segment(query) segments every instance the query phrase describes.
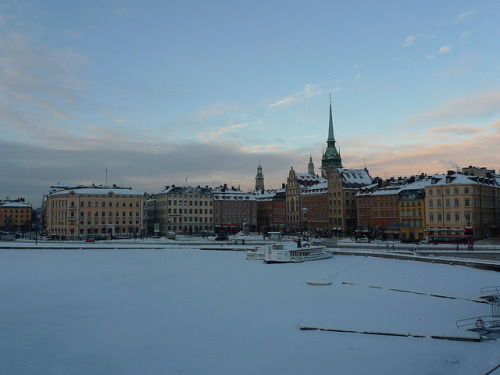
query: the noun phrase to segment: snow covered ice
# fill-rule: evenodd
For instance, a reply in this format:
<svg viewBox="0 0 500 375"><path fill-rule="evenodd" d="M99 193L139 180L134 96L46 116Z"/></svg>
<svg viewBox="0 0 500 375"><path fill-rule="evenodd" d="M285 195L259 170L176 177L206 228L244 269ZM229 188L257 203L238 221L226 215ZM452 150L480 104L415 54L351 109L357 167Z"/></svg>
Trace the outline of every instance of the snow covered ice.
<svg viewBox="0 0 500 375"><path fill-rule="evenodd" d="M364 257L338 256L325 260L298 264L275 264L246 260L244 252L216 251L172 248L160 250L91 250L0 250L0 373L4 375L35 374L345 374L484 374L500 363L500 341L464 342L423 338L383 336L300 330L301 326L405 333L465 336L472 334L456 328L456 320L490 313L490 306L466 300L477 298L481 287L499 284L499 273L462 267ZM329 286L309 286L306 281L331 282ZM429 294L459 297L455 300L433 297ZM395 291L390 288L425 293L421 295Z"/></svg>

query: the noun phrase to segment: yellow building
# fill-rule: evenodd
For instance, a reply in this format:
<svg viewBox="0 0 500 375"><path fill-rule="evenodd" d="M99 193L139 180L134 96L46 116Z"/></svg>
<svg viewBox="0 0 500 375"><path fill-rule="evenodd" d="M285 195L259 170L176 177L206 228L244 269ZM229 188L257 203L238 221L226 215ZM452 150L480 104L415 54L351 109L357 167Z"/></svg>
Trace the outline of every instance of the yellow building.
<svg viewBox="0 0 500 375"><path fill-rule="evenodd" d="M111 187L94 187L75 186L73 187L52 187L50 192L45 198L45 215L47 235L52 238L63 240L73 240L93 238L126 238L143 236L145 225L144 221L145 215L146 194L127 188Z"/></svg>
<svg viewBox="0 0 500 375"><path fill-rule="evenodd" d="M500 205L500 187L494 179L475 176L470 176L454 173L450 173L446 175L435 175L431 177L431 182L426 188L425 206L426 210L427 232L441 234L471 234L476 240L492 235L492 228L497 228L500 224L500 218L498 213Z"/></svg>
<svg viewBox="0 0 500 375"><path fill-rule="evenodd" d="M26 202L18 200L12 201L13 200L0 201L0 229L4 231L13 232L26 232L30 231L32 214L32 205Z"/></svg>
<svg viewBox="0 0 500 375"><path fill-rule="evenodd" d="M430 180L426 177L418 181L411 183L403 187L399 193L399 208L400 230L400 237L401 241L421 241L426 237L425 204L425 189L426 185L430 184Z"/></svg>

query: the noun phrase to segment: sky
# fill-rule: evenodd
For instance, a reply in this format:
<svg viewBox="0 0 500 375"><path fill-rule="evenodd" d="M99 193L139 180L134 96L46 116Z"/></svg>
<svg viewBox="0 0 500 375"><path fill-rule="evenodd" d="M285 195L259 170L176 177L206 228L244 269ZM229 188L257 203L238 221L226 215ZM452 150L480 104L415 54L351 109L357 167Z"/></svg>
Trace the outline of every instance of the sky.
<svg viewBox="0 0 500 375"><path fill-rule="evenodd" d="M258 164L262 165L266 188L280 188L291 168L306 173L310 155L319 174L321 157L326 145L331 94L336 144L346 168L367 168L373 177L407 176L420 173L433 174L471 165L500 170L500 3L493 1L310 1L306 2L266 1L73 1L4 1L0 3L0 199L23 196L37 207L52 184L117 184L152 193L161 191L166 185L239 186L246 191L254 188Z"/></svg>

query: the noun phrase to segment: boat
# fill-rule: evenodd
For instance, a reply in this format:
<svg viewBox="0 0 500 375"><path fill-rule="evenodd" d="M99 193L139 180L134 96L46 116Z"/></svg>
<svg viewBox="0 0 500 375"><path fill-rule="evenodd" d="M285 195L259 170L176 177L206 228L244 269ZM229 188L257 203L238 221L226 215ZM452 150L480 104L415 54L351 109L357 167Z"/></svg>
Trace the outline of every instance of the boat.
<svg viewBox="0 0 500 375"><path fill-rule="evenodd" d="M333 254L326 252L326 246L316 245L310 245L306 243L303 247L297 247L296 242L281 242L279 243L274 243L265 245L255 249L247 251L247 259L262 259L267 263L298 263L308 261L326 259L331 258Z"/></svg>
<svg viewBox="0 0 500 375"><path fill-rule="evenodd" d="M332 284L331 282L319 282L307 281L307 285L314 286L328 286Z"/></svg>

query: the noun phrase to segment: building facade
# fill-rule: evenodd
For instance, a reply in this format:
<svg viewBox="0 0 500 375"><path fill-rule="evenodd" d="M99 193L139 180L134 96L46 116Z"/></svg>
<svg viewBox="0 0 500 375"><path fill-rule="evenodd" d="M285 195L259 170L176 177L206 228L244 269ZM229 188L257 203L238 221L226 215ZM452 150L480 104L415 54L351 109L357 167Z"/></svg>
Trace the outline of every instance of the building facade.
<svg viewBox="0 0 500 375"><path fill-rule="evenodd" d="M329 206L329 230L331 234L338 236L350 236L355 234L358 225L357 220L357 212L356 197L361 188L372 184L372 180L367 169L347 169L339 168L331 170L328 181Z"/></svg>
<svg viewBox="0 0 500 375"><path fill-rule="evenodd" d="M303 197L306 191L308 191L319 184L326 184L326 179L319 176L307 173L296 173L292 167L289 172L289 173L285 190L286 200L286 231L291 232L300 232L307 231L307 225L308 217L307 210L304 206L303 201Z"/></svg>
<svg viewBox="0 0 500 375"><path fill-rule="evenodd" d="M218 233L222 232L230 234L238 233L246 228L252 232L257 231L257 201L254 195L244 192L239 189L234 187L229 188L225 185L218 188L213 189L214 203L214 217L215 231Z"/></svg>
<svg viewBox="0 0 500 375"><path fill-rule="evenodd" d="M328 183L325 181L302 191L302 200L303 212L305 209L305 221L304 226L309 233L323 236L327 234L328 230Z"/></svg>
<svg viewBox="0 0 500 375"><path fill-rule="evenodd" d="M181 187L173 185L166 188L155 196L155 222L157 229L159 226L159 235L164 236L169 232L174 232L180 234L196 234L202 231L214 231L214 201L212 191L207 187L195 187L187 186Z"/></svg>
<svg viewBox="0 0 500 375"><path fill-rule="evenodd" d="M420 180L411 182L402 188L399 194L399 209L400 231L400 237L401 241L421 241L426 237L425 202L425 187L431 182L427 177L421 176Z"/></svg>
<svg viewBox="0 0 500 375"><path fill-rule="evenodd" d="M92 238L126 238L143 236L145 232L145 215L146 193L135 191L130 188L92 186L58 187L51 187L49 194L45 196L45 219L47 235L51 238L62 240L78 240Z"/></svg>
<svg viewBox="0 0 500 375"><path fill-rule="evenodd" d="M469 176L452 172L445 175L436 175L432 176L430 184L426 187L425 198L427 233L442 234L472 235L476 240L492 235L496 235L495 230L500 224L499 212L500 206L500 188L495 178L485 178L477 176Z"/></svg>
<svg viewBox="0 0 500 375"><path fill-rule="evenodd" d="M10 232L21 232L25 233L31 231L32 209L31 204L21 199L13 200L7 199L0 202L0 230Z"/></svg>

